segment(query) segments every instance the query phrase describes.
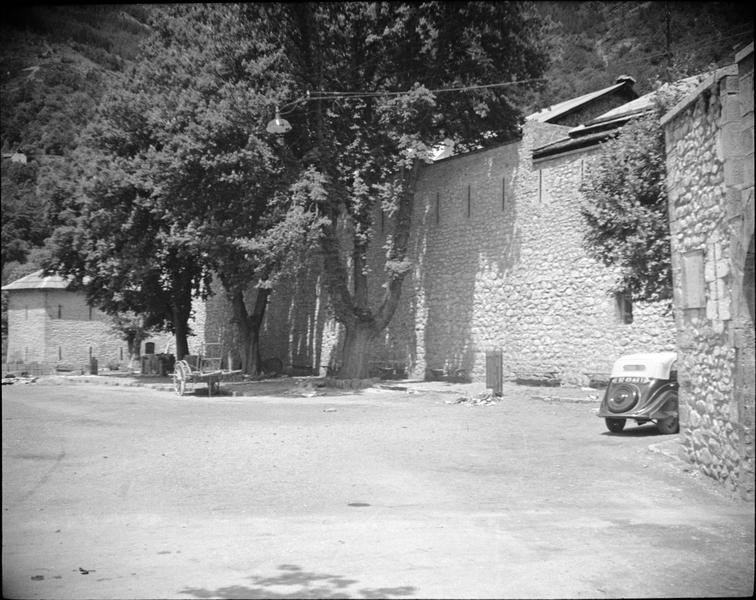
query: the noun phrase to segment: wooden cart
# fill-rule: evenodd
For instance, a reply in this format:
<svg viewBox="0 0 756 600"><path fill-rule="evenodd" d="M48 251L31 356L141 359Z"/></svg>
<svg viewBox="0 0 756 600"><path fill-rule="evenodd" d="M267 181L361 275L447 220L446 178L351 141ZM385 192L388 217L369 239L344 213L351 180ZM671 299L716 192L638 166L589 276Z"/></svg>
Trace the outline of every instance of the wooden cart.
<svg viewBox="0 0 756 600"><path fill-rule="evenodd" d="M224 370L220 368L221 358L204 358L200 355L195 355L183 360L177 361L173 375L174 388L178 396L183 396L189 384L193 386L198 383L206 383L208 391L208 396L212 396L213 392L219 393L221 381L238 380L243 370Z"/></svg>

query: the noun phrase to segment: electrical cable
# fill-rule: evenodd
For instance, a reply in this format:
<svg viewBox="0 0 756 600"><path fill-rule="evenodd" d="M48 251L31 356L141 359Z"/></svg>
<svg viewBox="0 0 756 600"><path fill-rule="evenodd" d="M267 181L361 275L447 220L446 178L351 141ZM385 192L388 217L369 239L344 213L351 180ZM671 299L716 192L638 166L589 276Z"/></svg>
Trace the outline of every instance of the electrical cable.
<svg viewBox="0 0 756 600"><path fill-rule="evenodd" d="M329 100L341 98L357 98L372 97L397 96L409 93L412 90L400 91L376 91L372 92L362 91L351 91L341 92L320 90L311 95L309 92L304 96L284 105L280 110L280 114L288 114L293 111L295 106L305 101L318 100ZM514 81L497 83L432 89L427 91L432 93L461 92L482 89L486 89L523 84L546 80L546 78L540 77ZM290 111L284 110L291 107Z"/></svg>

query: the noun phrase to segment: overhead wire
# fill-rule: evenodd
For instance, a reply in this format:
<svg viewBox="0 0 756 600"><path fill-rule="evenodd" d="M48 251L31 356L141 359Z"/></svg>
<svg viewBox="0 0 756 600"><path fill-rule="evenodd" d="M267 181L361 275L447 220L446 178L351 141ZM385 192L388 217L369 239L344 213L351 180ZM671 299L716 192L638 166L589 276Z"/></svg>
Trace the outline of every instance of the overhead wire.
<svg viewBox="0 0 756 600"><path fill-rule="evenodd" d="M303 96L291 102L284 105L280 110L280 114L287 114L295 109L293 108L302 102L314 100L329 100L341 98L359 98L393 96L405 95L413 90L395 91L345 91L341 92L335 91L319 90L312 93L308 92ZM509 86L529 83L546 80L546 78L540 77L513 81L488 84L471 85L443 88L430 89L429 92L434 93L460 92ZM290 106L290 110L286 111Z"/></svg>
<svg viewBox="0 0 756 600"><path fill-rule="evenodd" d="M294 111L299 104L314 100L331 100L341 98L362 98L396 96L408 93L412 90L396 91L338 91L318 90L313 92L309 92L291 102L284 104L280 110L280 114L288 114ZM746 25L744 31L732 30L724 35L704 43L692 42L673 47L673 54L694 48L708 48L726 40L736 40L748 35L753 35L753 28ZM431 89L427 91L433 93L460 92L509 86L548 80L547 78L539 77L500 83L473 85ZM668 54L665 52L628 61L615 61L614 65L629 66L644 63L651 59L664 57Z"/></svg>

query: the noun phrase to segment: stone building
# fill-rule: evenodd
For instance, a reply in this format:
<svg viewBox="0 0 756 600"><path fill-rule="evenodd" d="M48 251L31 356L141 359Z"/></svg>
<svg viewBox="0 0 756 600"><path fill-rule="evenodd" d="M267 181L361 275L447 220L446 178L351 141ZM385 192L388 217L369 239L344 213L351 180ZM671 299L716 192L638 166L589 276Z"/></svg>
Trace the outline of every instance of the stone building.
<svg viewBox="0 0 756 600"><path fill-rule="evenodd" d="M753 43L736 55L737 63L714 72L661 120L665 129L677 341L679 359L681 440L685 456L707 474L749 498L754 494L754 292L754 212Z"/></svg>
<svg viewBox="0 0 756 600"><path fill-rule="evenodd" d="M389 327L374 345L371 361L375 367L402 364L409 376L426 377L440 373L484 380L486 353L501 352L505 374L509 379L542 380L567 384L586 384L593 374L607 374L617 356L634 351L670 350L674 348L674 321L662 306L636 304L610 294L614 273L587 256L582 246L582 222L577 203L582 176L600 140L639 110L632 78L622 77L611 87L556 105L527 117L520 138L493 148L445 158L423 167L416 188L409 256L414 268L403 284L402 301ZM324 370L340 341L339 328L329 316L319 265L315 260L300 275L274 289L263 332L262 347L288 364ZM391 217L377 213L369 263L375 278L370 281L372 296L377 299L382 290L383 245L393 226Z"/></svg>
<svg viewBox="0 0 756 600"><path fill-rule="evenodd" d="M126 366L129 361L127 343L112 330L110 317L99 310L87 305L84 292L69 290L69 283L58 275L44 276L40 270L2 287L2 291L8 293L8 341L6 367L22 365L21 370L37 370L44 372L59 367L77 371L89 369L90 359L95 358L101 368L108 366ZM158 335L144 340L142 349L160 353L171 340L170 336Z"/></svg>

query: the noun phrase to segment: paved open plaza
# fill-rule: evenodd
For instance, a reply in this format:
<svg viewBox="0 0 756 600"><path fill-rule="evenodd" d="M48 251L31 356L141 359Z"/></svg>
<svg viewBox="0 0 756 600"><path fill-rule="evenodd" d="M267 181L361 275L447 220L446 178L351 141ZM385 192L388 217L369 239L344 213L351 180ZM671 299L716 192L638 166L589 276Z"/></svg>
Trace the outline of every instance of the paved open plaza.
<svg viewBox="0 0 756 600"><path fill-rule="evenodd" d="M629 426L620 434L610 434L595 413L599 402L588 391L506 386L502 400L486 405L460 399L475 398L473 386L416 383L350 392L322 389L299 381L247 384L247 395L207 397L203 388L183 398L163 389L43 380L33 384L2 387L3 442L3 594L12 598L534 598L751 596L754 578L754 505L731 497L674 456L675 436L660 436L653 425Z"/></svg>

